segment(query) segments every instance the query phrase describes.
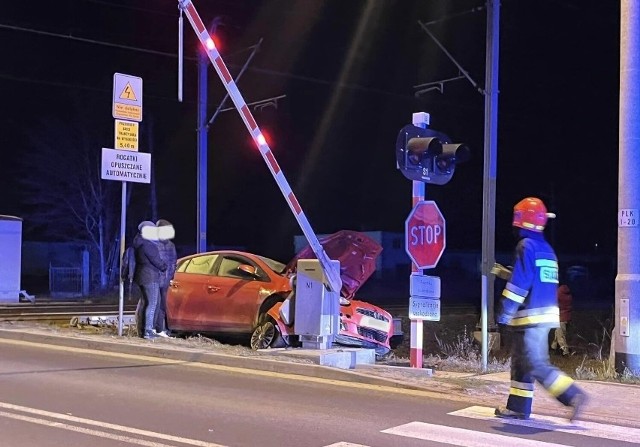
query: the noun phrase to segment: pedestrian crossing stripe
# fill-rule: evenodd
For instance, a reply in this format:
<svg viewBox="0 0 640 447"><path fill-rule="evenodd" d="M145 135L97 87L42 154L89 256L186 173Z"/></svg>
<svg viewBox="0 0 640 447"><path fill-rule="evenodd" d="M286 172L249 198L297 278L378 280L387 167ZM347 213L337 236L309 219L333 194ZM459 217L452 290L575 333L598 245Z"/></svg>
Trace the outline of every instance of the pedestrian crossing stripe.
<svg viewBox="0 0 640 447"><path fill-rule="evenodd" d="M449 415L484 420L499 421L506 424L551 431L611 440L634 443L638 442L640 438L640 429L586 421L577 421L571 422L565 418L542 415L532 414L530 419L524 420L497 418L494 414L494 408L479 406L472 406L467 408L449 413Z"/></svg>
<svg viewBox="0 0 640 447"><path fill-rule="evenodd" d="M467 429L432 424L421 422L413 422L381 431L382 433L435 442L462 447L482 447L498 445L513 447L568 447L564 444L559 444L540 441L533 439L526 439L510 436Z"/></svg>
<svg viewBox="0 0 640 447"><path fill-rule="evenodd" d="M472 406L448 413L448 415L536 429L537 431L562 433L636 444L640 438L640 429L586 421L571 422L565 418L533 414L529 420L523 420L496 418L494 414L494 407ZM567 444L561 444L520 437L515 432L512 436L491 432L485 432L481 431L415 421L383 430L380 433L408 438L434 442L461 447L485 447L489 445L507 445L511 447L567 447ZM338 442L324 447L367 447L369 446L347 442Z"/></svg>

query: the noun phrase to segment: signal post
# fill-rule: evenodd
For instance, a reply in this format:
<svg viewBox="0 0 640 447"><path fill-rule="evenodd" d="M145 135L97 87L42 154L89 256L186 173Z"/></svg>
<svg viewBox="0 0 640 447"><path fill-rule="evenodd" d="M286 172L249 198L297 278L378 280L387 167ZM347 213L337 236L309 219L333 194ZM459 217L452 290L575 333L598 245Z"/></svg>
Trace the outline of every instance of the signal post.
<svg viewBox="0 0 640 447"><path fill-rule="evenodd" d="M413 124L405 126L400 132L396 144L396 154L397 166L405 176L412 181L412 200L413 208L405 222L405 249L412 262L412 272L410 278L409 316L410 320L410 366L414 368L423 368L423 321L440 321L440 277L424 275L423 269L435 268L446 247L446 222L436 203L432 201L425 201L425 183L444 185L450 180L454 172L456 164L469 159L469 148L464 144L452 143L449 137L442 133L427 128L430 117L428 113L420 112L413 114Z"/></svg>

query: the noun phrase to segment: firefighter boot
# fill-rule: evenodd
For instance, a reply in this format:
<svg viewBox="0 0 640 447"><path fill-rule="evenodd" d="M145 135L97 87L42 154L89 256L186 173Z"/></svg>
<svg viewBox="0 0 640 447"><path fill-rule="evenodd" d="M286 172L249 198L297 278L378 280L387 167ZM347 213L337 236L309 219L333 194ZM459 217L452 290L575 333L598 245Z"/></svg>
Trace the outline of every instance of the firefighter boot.
<svg viewBox="0 0 640 447"><path fill-rule="evenodd" d="M582 413L588 400L586 394L582 392L580 392L573 397L570 402L570 407L572 407L572 412L570 418L571 422L575 421Z"/></svg>
<svg viewBox="0 0 640 447"><path fill-rule="evenodd" d="M502 406L495 409L494 413L496 417L507 419L519 419L523 420L525 419L529 419L529 415L527 414L511 410Z"/></svg>

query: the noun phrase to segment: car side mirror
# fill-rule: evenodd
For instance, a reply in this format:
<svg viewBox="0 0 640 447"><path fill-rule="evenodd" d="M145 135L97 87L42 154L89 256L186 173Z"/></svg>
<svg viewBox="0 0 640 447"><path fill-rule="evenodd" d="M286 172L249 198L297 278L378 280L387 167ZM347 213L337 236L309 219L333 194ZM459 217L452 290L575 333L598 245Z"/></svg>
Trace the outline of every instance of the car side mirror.
<svg viewBox="0 0 640 447"><path fill-rule="evenodd" d="M253 277L258 277L257 270L257 268L253 266L245 264L241 264L236 268L242 272Z"/></svg>

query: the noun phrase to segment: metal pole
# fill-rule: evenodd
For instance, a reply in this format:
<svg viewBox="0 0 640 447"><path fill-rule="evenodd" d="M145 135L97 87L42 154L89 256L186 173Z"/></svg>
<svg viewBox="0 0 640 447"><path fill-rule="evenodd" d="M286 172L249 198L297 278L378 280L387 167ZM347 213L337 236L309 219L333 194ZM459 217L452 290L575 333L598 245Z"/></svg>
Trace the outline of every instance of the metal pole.
<svg viewBox="0 0 640 447"><path fill-rule="evenodd" d="M486 63L485 86L485 115L484 148L483 209L482 254L482 279L481 283L482 309L481 325L482 337L482 367L483 371L487 369L488 348L488 332L487 319L490 325L495 325L494 306L494 282L489 280L490 270L495 261L495 208L497 161L498 87L500 2L495 0L487 0L487 9Z"/></svg>
<svg viewBox="0 0 640 447"><path fill-rule="evenodd" d="M197 181L197 195L198 199L197 212L197 230L196 253L207 252L207 157L208 153L207 138L208 128L206 124L207 114L207 92L208 75L207 71L209 62L207 56L201 53L199 54L198 67L198 101L197 124L197 144L198 148L197 165L198 176Z"/></svg>
<svg viewBox="0 0 640 447"><path fill-rule="evenodd" d="M182 8L180 8L180 14L178 22L178 101L181 102L183 101L183 65L184 55L183 50L184 46L183 44L184 40L183 27L183 15Z"/></svg>
<svg viewBox="0 0 640 447"><path fill-rule="evenodd" d="M424 324L422 320L410 319L410 367L415 368L423 368L423 332ZM412 181L412 208L425 199L425 183L420 181ZM412 124L417 127L426 128L430 121L430 115L423 113L414 113L412 117ZM423 270L419 269L416 264L412 262L412 273L417 273L422 274Z"/></svg>
<svg viewBox="0 0 640 447"><path fill-rule="evenodd" d="M424 324L422 320L418 320L410 319L410 367L415 368L423 368L423 332ZM415 207L417 203L424 200L425 192L425 183L418 181L412 181L412 206ZM412 272L422 274L423 270L417 268L416 264L412 262Z"/></svg>
<svg viewBox="0 0 640 447"><path fill-rule="evenodd" d="M208 126L207 121L208 71L209 58L207 54L202 52L200 47L198 61L198 101L197 124L197 144L198 148L197 167L198 174L197 189L198 204L197 207L197 230L196 253L207 252L207 212L208 180L207 176L208 168ZM215 34L217 27L221 22L221 17L216 17L212 22L210 27L209 34L211 35Z"/></svg>
<svg viewBox="0 0 640 447"><path fill-rule="evenodd" d="M622 373L626 370L636 374L640 373L640 261L638 253L640 249L640 214L640 182L636 171L640 161L640 93L638 89L640 82L640 66L638 55L640 48L640 2L633 0L621 0L620 59L620 81L619 152L618 221L618 265L615 283L615 307L616 321L612 338L615 346L615 368L618 373Z"/></svg>
<svg viewBox="0 0 640 447"><path fill-rule="evenodd" d="M121 207L120 249L119 251L120 255L119 272L122 272L122 265L125 248L126 211L127 182L122 182ZM119 294L118 327L118 336L122 336L123 330L123 320L124 298L124 280L119 273L118 275L119 279Z"/></svg>

